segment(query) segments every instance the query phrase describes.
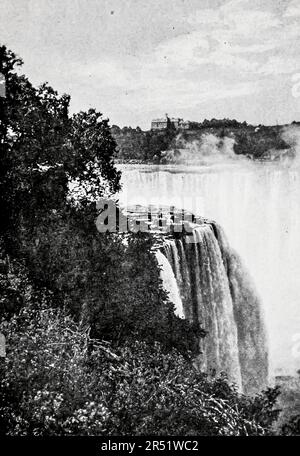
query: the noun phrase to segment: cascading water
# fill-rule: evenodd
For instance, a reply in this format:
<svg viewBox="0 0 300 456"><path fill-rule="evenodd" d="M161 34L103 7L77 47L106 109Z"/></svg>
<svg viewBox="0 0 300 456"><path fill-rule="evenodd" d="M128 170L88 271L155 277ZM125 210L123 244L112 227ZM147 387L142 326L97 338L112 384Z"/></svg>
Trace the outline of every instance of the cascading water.
<svg viewBox="0 0 300 456"><path fill-rule="evenodd" d="M230 247L220 227L212 222L207 222L194 228L192 235L184 235L176 239L168 239L162 248L165 258L172 267L180 293L184 316L191 321L198 321L207 332L206 337L200 341L201 354L198 359L198 366L205 371L226 372L230 380L235 382L239 388L248 393L253 393L265 387L268 379L268 360L264 327L260 310L260 304L255 291L238 257ZM166 290L173 290L169 283L165 282L164 277L171 275L166 270L162 276Z"/></svg>
<svg viewBox="0 0 300 456"><path fill-rule="evenodd" d="M179 288L170 263L165 255L158 249L155 253L158 263L161 269L161 279L163 283L166 290L169 294L169 298L171 302L175 305L175 314L183 319L184 315L182 304L182 300L181 300Z"/></svg>
<svg viewBox="0 0 300 456"><path fill-rule="evenodd" d="M279 164L243 164L195 167L191 166L122 166L123 191L120 196L120 202L124 204L159 205L175 206L217 221L225 230L231 246L239 252L254 281L260 296L265 316L269 345L270 368L272 376L276 371L286 374L295 373L299 366L298 352L294 350L295 340L299 340L300 328L299 296L300 296L300 169L286 168ZM243 337L249 339L247 343L251 347L251 338L255 339L255 327L246 315L254 296L245 291L245 287L238 289L237 282L244 282L251 290L252 284L240 269L240 260L234 255L226 263L227 273L231 274L230 289L233 300L246 302L245 308L240 309L236 305L236 319L247 318L248 329ZM185 250L185 246L177 242L176 247L180 261L182 280L186 283L195 279L190 266L189 250L193 248L194 256L202 254L193 247ZM189 298L189 287L186 287L183 303ZM185 309L186 318L191 318L190 310ZM224 247L220 247L224 258ZM202 258L205 258L203 246Z"/></svg>

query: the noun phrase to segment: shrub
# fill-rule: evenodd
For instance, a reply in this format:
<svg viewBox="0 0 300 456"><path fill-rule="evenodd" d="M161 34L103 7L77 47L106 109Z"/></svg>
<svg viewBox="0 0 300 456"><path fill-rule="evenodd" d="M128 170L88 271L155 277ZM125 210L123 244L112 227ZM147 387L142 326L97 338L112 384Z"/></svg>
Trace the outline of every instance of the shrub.
<svg viewBox="0 0 300 456"><path fill-rule="evenodd" d="M0 326L0 330L5 334L7 343L7 356L3 365L0 386L0 428L2 434L13 435L187 435L264 435L270 433L270 425L275 416L271 411L274 405L267 393L252 399L239 395L234 386L228 384L226 377L210 378L195 370L192 364L176 351L165 353L158 343L131 342L114 349L108 343L91 339L88 330L78 327L64 311L42 308L38 310L29 306L22 309L19 315L11 318L9 322Z"/></svg>

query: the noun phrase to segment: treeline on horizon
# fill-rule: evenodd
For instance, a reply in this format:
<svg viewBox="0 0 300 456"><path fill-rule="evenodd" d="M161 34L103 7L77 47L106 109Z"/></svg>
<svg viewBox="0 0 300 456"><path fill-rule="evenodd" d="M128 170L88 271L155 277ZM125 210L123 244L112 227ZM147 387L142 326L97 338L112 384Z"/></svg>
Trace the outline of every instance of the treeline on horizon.
<svg viewBox="0 0 300 456"><path fill-rule="evenodd" d="M34 436L57 435L266 435L274 433L274 424L278 416L276 401L279 391L271 388L253 397L243 396L227 381L226 374L220 376L198 371L192 361L199 354L199 338L205 337L205 328L177 317L161 282L159 269L153 251L153 237L147 234L98 233L95 222L97 217L96 200L103 196L112 198L120 188L120 174L113 163L117 148L107 120L94 109L69 115L70 96L58 94L48 83L36 88L20 71L22 60L4 46L0 46L0 71L6 80L6 97L0 98L0 208L1 214L0 237L0 332L6 339L6 357L0 359L0 435L19 435ZM288 434L296 433L300 422L298 417L286 424L281 432Z"/></svg>
<svg viewBox="0 0 300 456"><path fill-rule="evenodd" d="M221 139L227 137L234 139L234 152L238 155L244 155L252 159L263 159L267 157L267 152L271 150L286 150L290 149L290 145L286 143L282 137L282 131L285 126L267 126L261 125L255 126L232 119L214 119L208 120L206 119L201 122L190 122L189 129L176 129L171 124L165 130L143 130L139 127L134 128L130 127L126 127L121 128L116 125L111 126L111 132L117 144L117 152L115 156L118 161L123 162L134 161L147 163L164 163L166 159L165 151L172 150L176 151L179 146L183 148L195 141L201 142L204 136L208 134L212 134ZM296 121L291 124L300 125Z"/></svg>

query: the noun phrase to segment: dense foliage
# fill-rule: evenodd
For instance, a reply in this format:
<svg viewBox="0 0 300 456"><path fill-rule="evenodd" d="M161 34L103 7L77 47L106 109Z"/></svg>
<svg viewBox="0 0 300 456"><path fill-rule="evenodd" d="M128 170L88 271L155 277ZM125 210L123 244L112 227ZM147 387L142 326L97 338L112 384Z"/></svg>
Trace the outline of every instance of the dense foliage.
<svg viewBox="0 0 300 456"><path fill-rule="evenodd" d="M281 150L285 151L291 147L283 138L284 127L274 126L261 126L255 127L244 122L241 123L235 120L225 119L220 120L216 119L206 120L200 123L194 122L190 123L189 129L185 130L179 129L171 131L167 129L159 131L155 130L143 131L138 127L136 129L129 127L120 128L116 126L111 127L111 132L117 143L117 151L116 158L122 162L126 162L130 161L154 163L172 163L173 154L180 154L179 150L189 149L194 148L195 159L197 152L197 146L201 144L207 135L214 135L216 139L221 140L225 137L233 139L233 152L238 155L244 155L250 158L257 159L268 158L265 152L276 150Z"/></svg>
<svg viewBox="0 0 300 456"><path fill-rule="evenodd" d="M111 131L113 136L116 141L118 148L116 155L117 158L124 161L133 160L148 162L159 163L162 157L162 153L173 146L177 133L171 123L165 130L161 131L150 130L145 132L138 127L136 129L129 127L125 127L121 129L117 126L112 126Z"/></svg>
<svg viewBox="0 0 300 456"><path fill-rule="evenodd" d="M120 187L120 175L114 165L116 146L106 119L94 109L71 116L68 112L70 98L66 94L61 96L47 84L36 89L20 71L21 60L3 46L0 50L0 71L6 79L6 98L0 98L0 206L2 221L0 230L0 332L6 336L7 357L0 360L0 433L9 435L128 434L222 434L231 435L268 434L276 415L273 409L277 391L272 389L255 398L242 397L224 378L209 379L194 369L191 359L198 352L199 338L204 336L204 330L174 316L174 308L162 286L155 257L152 252L153 238L144 234L98 233L95 223L97 213L95 200L103 195L111 197ZM174 140L175 132L171 126L162 134L146 134L147 157L152 159Z"/></svg>
<svg viewBox="0 0 300 456"><path fill-rule="evenodd" d="M233 387L229 386L225 378L208 378L194 369L190 362L174 350L166 354L157 344L151 345L141 342L126 343L114 350L111 345L90 338L88 330L79 327L63 312L45 308L35 309L27 307L7 324L0 327L6 336L8 349L0 385L0 432L11 435L161 435L263 435L270 433L270 427L277 414L272 409L277 392L268 391L255 399L239 396Z"/></svg>
<svg viewBox="0 0 300 456"><path fill-rule="evenodd" d="M68 113L70 98L67 94L61 96L46 83L36 90L25 76L18 74L17 67L23 62L3 46L0 49L0 72L4 75L6 82L6 97L0 97L0 133L1 155L0 188L0 209L4 224L2 228L6 236L13 236L24 221L35 226L39 218L53 213L53 210L64 210L71 180L85 190L81 196L83 200L93 197L95 199L100 197L107 188L113 192L118 191L120 175L114 166L113 157L115 143L111 136L107 120L103 119L101 114L92 109L70 117Z"/></svg>

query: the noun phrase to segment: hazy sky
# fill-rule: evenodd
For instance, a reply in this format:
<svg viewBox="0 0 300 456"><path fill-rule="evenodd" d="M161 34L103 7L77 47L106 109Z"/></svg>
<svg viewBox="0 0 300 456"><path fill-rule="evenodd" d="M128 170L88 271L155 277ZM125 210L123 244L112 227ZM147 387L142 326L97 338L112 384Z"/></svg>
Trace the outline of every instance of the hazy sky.
<svg viewBox="0 0 300 456"><path fill-rule="evenodd" d="M23 69L35 85L47 81L60 92L70 93L72 97L72 111L94 107L109 117L112 124L148 127L151 119L166 114L192 120L229 117L254 123L285 123L300 119L300 0L126 0L0 0L0 40L22 57L25 63Z"/></svg>

